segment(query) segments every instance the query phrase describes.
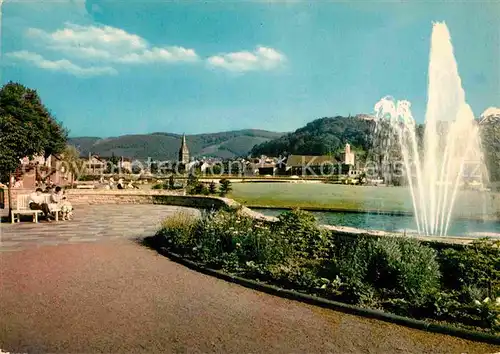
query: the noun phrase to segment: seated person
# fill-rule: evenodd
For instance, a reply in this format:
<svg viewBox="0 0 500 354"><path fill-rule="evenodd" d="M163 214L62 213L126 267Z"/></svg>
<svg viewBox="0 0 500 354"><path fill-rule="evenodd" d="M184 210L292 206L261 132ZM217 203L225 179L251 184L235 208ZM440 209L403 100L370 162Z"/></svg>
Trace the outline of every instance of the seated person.
<svg viewBox="0 0 500 354"><path fill-rule="evenodd" d="M41 188L37 188L35 192L30 195L30 197L29 206L31 210L41 210L43 213L47 221L51 222L50 216L50 212L49 207L47 203L45 203L45 199L43 195L42 190Z"/></svg>
<svg viewBox="0 0 500 354"><path fill-rule="evenodd" d="M72 205L68 200L66 196L64 191L62 192L63 194L61 208L63 215L63 220L71 220L73 216L73 211L74 209Z"/></svg>
<svg viewBox="0 0 500 354"><path fill-rule="evenodd" d="M72 216L72 214L73 208L71 204L67 199L64 193L64 192L60 186L57 186L54 191L51 195L51 202L55 204L59 207L61 208L62 218L62 220L70 220Z"/></svg>

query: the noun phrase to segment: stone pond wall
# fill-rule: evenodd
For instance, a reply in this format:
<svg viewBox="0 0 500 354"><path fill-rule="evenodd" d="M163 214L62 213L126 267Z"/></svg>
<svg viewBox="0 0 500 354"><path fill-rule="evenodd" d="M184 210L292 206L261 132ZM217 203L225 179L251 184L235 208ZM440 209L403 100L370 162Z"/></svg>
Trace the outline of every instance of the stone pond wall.
<svg viewBox="0 0 500 354"><path fill-rule="evenodd" d="M172 205L206 209L219 209L231 204L223 198L204 196L185 196L183 192L174 192L159 190L144 191L130 190L123 190L119 191L113 190L67 190L67 196L73 205L119 204L157 204Z"/></svg>

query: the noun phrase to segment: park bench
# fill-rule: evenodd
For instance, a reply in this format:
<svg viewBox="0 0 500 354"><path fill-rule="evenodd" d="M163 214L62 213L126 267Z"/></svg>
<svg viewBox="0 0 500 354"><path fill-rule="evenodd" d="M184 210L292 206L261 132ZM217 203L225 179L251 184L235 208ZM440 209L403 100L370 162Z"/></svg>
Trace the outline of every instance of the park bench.
<svg viewBox="0 0 500 354"><path fill-rule="evenodd" d="M33 222L38 223L38 215L43 212L40 210L31 210L29 207L30 195L17 195L17 204L16 209L11 211L11 223L20 222L20 215L33 215ZM52 203L50 203L50 195L44 195L44 202L48 204L50 212L55 215L55 220L58 221L59 215L60 210L61 212L61 208Z"/></svg>
<svg viewBox="0 0 500 354"><path fill-rule="evenodd" d="M80 184L75 187L78 189L95 189L95 185L91 184L93 185L85 184Z"/></svg>

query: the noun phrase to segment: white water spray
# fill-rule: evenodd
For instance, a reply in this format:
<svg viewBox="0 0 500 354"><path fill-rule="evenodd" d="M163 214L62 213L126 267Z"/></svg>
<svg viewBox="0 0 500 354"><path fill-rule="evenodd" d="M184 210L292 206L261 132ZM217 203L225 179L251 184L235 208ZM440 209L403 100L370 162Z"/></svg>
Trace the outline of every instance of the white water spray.
<svg viewBox="0 0 500 354"><path fill-rule="evenodd" d="M481 155L478 127L474 119L473 113L466 101L455 59L448 29L444 23L434 23L432 34L429 66L428 99L425 120L425 131L420 148L415 121L412 116L410 101L396 101L391 97L385 97L375 105L375 115L377 119L377 131L385 131L384 143L389 149L391 144L397 144L404 164L412 199L418 232L425 235L447 235L459 186L463 184L465 167Z"/></svg>

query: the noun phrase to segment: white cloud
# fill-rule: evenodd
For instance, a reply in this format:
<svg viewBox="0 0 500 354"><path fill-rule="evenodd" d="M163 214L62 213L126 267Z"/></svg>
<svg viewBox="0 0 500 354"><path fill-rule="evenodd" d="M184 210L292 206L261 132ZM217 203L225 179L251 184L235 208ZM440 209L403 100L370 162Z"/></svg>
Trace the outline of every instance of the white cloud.
<svg viewBox="0 0 500 354"><path fill-rule="evenodd" d="M286 61L286 57L273 48L259 46L252 52L245 51L222 54L210 57L207 60L210 66L225 69L234 72L242 72L264 70L270 70L278 68Z"/></svg>
<svg viewBox="0 0 500 354"><path fill-rule="evenodd" d="M155 62L171 62L194 61L198 58L194 50L181 47L156 47L152 46L143 38L137 35L129 33L121 29L108 26L84 26L67 23L64 28L50 33L36 28L31 28L27 30L27 36L41 41L46 48L53 50L80 60L103 61L117 63L139 64Z"/></svg>
<svg viewBox="0 0 500 354"><path fill-rule="evenodd" d="M37 67L48 70L53 71L67 72L76 76L83 77L88 77L102 75L113 75L118 73L114 68L107 66L100 67L96 66L83 67L75 64L66 59L56 60L49 60L40 55L39 54L23 50L24 51L19 51L7 53L7 56L17 60L28 62Z"/></svg>
<svg viewBox="0 0 500 354"><path fill-rule="evenodd" d="M102 75L116 74L121 66L128 65L145 65L153 63L162 63L195 62L200 60L195 50L179 46L155 46L140 36L115 27L93 24L85 25L69 23L65 23L62 28L51 31L31 27L24 31L25 35L30 39L31 48L23 48L19 51L7 53L8 56L19 61L24 61L43 69L55 71L65 71L76 76L84 77ZM283 65L286 60L285 55L270 47L259 46L253 51L245 51L219 54L205 59L209 66L239 73L253 71L263 71L276 69Z"/></svg>

